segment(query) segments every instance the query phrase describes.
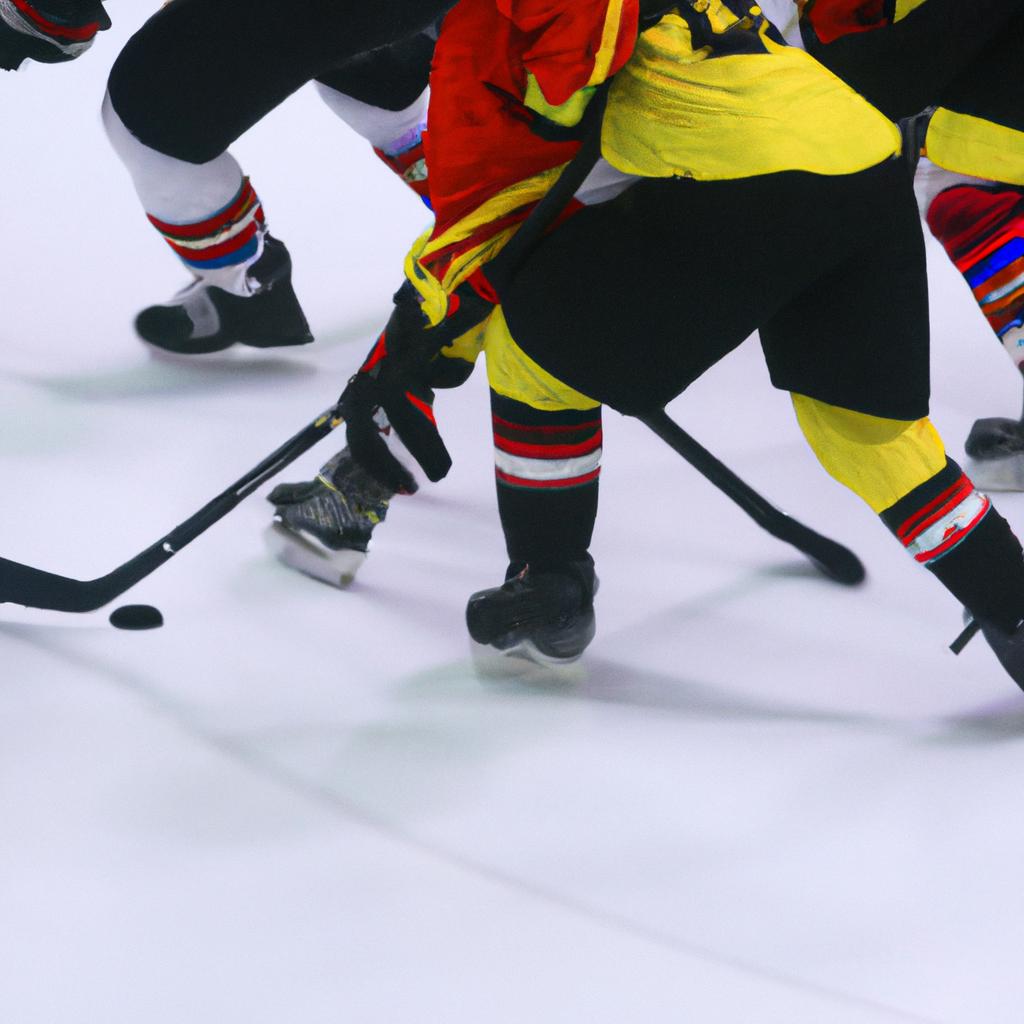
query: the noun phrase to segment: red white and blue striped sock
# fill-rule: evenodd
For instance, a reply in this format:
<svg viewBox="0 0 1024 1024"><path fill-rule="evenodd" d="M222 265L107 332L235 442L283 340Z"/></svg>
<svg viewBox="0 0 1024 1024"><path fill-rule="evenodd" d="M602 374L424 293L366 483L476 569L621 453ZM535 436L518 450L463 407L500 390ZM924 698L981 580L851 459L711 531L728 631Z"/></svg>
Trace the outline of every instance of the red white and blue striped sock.
<svg viewBox="0 0 1024 1024"><path fill-rule="evenodd" d="M927 212L927 222L932 232L968 282L982 311L1016 365L1024 365L1024 190L1010 186L995 185L959 184L939 193L932 201Z"/></svg>
<svg viewBox="0 0 1024 1024"><path fill-rule="evenodd" d="M227 205L201 220L183 224L172 224L149 214L149 220L162 235L176 255L197 275L231 291L247 294L244 270L258 259L262 252L265 218L262 205L248 178L244 178L239 192Z"/></svg>

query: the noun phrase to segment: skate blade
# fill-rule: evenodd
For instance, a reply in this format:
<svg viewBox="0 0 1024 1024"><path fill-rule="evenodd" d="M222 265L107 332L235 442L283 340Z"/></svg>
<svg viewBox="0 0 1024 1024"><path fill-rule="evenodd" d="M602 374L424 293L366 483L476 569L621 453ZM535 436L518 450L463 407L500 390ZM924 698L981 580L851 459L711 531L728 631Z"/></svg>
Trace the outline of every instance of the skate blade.
<svg viewBox="0 0 1024 1024"><path fill-rule="evenodd" d="M145 351L154 362L181 366L191 363L211 363L234 355L236 351L233 347L233 343L229 343L220 347L197 351L185 352L163 347L145 339L141 339Z"/></svg>
<svg viewBox="0 0 1024 1024"><path fill-rule="evenodd" d="M352 583L356 574L366 559L366 552L347 549L332 551L301 534L292 531L278 523L272 523L263 533L269 551L281 563L303 574L343 590Z"/></svg>
<svg viewBox="0 0 1024 1024"><path fill-rule="evenodd" d="M969 478L979 489L987 491L1024 491L1024 453L1018 453L999 458L978 460L970 458L966 460L965 470Z"/></svg>
<svg viewBox="0 0 1024 1024"><path fill-rule="evenodd" d="M581 683L587 674L579 656L569 659L554 659L539 652L532 644L524 643L502 651L491 646L477 643L470 638L471 658L475 674L482 681L491 683L513 681L520 684L535 685L561 685Z"/></svg>

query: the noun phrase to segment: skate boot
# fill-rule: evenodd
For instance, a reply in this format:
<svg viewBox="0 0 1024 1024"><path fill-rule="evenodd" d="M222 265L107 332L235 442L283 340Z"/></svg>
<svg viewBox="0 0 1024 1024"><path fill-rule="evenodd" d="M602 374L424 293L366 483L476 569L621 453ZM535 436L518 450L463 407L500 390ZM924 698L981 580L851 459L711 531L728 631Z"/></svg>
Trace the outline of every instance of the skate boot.
<svg viewBox="0 0 1024 1024"><path fill-rule="evenodd" d="M994 491L1024 491L1024 421L1017 421L1007 418L984 418L975 422L965 443L965 450L969 459L965 470L979 488Z"/></svg>
<svg viewBox="0 0 1024 1024"><path fill-rule="evenodd" d="M1018 622L1014 628L1009 630L982 616L973 615L966 607L963 613L964 629L950 646L952 653L959 655L978 632L982 634L1007 674L1024 690L1024 621Z"/></svg>
<svg viewBox="0 0 1024 1024"><path fill-rule="evenodd" d="M298 484L280 484L269 494L268 499L275 507L274 521L267 530L266 538L271 551L282 563L305 574L337 587L347 587L366 558L369 540L374 529L385 518L393 492L382 486L353 461L346 447L324 465L316 479Z"/></svg>
<svg viewBox="0 0 1024 1024"><path fill-rule="evenodd" d="M1008 633L995 624L983 618L972 620L977 625L1002 666L1007 673L1021 689L1024 689L1024 623L1018 624L1015 630Z"/></svg>
<svg viewBox="0 0 1024 1024"><path fill-rule="evenodd" d="M520 563L511 565L503 586L477 592L470 597L465 613L470 637L478 644L489 645L505 654L520 656L545 665L567 664L578 660L595 635L594 595L599 584L590 558L538 571Z"/></svg>
<svg viewBox="0 0 1024 1024"><path fill-rule="evenodd" d="M204 354L221 351L237 343L258 348L284 347L307 344L313 341L308 324L291 285L291 260L285 245L268 234L263 239L263 251L258 260L247 269L244 281L249 294L236 294L199 277L167 303L146 308L135 318L136 331L143 340L161 350L184 355Z"/></svg>

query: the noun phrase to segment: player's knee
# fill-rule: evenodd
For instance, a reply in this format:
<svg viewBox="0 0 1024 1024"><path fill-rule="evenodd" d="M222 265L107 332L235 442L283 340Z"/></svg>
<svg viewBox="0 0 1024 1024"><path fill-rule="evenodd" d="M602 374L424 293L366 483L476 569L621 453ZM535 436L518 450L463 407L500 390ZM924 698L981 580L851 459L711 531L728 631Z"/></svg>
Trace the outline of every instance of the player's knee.
<svg viewBox="0 0 1024 1024"><path fill-rule="evenodd" d="M157 152L184 162L199 164L209 162L225 151L234 140L214 108L204 112L197 109L178 78L170 72L164 50L174 42L165 42L152 26L155 19L151 19L125 46L117 58L108 77L107 90L110 106L129 133Z"/></svg>
<svg viewBox="0 0 1024 1024"><path fill-rule="evenodd" d="M821 464L831 476L855 492L877 513L889 507L941 470L947 461L942 440L928 419L909 421L888 419L833 406L802 395L793 394L793 403L801 429Z"/></svg>

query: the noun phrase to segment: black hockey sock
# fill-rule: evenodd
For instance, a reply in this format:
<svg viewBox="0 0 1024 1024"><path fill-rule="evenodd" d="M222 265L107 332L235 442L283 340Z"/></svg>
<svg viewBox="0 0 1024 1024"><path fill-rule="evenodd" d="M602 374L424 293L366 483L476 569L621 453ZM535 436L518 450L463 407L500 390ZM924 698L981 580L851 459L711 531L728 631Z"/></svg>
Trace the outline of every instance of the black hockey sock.
<svg viewBox="0 0 1024 1024"><path fill-rule="evenodd" d="M917 561L926 566L953 595L973 613L1010 632L1024 619L1024 553L1017 538L986 496L975 490L972 483L955 462L949 459L944 469L881 513L882 520L904 545Z"/></svg>
<svg viewBox="0 0 1024 1024"><path fill-rule="evenodd" d="M491 392L491 403L494 434L498 504L510 562L528 564L537 572L574 562L589 561L588 552L597 511L602 436L600 407L585 411L541 411Z"/></svg>

